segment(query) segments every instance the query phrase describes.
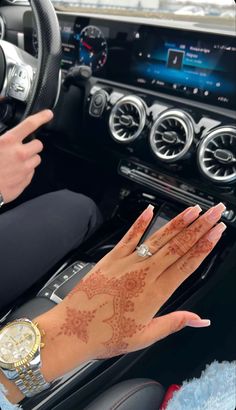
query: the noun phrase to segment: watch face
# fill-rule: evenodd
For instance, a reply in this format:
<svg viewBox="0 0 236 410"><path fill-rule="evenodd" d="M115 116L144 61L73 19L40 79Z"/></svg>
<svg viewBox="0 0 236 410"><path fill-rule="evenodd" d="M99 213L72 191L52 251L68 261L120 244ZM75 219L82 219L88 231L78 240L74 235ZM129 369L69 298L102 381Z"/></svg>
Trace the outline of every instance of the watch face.
<svg viewBox="0 0 236 410"><path fill-rule="evenodd" d="M8 364L12 364L24 360L33 351L36 341L37 336L35 331L29 322L29 324L25 322L15 322L4 328L0 333L0 362Z"/></svg>

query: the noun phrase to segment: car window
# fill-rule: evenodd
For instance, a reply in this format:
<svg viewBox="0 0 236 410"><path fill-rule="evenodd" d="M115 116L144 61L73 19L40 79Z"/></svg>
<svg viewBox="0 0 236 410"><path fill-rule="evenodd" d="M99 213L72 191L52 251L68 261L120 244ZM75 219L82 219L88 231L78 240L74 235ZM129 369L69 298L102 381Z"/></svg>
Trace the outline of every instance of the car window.
<svg viewBox="0 0 236 410"><path fill-rule="evenodd" d="M175 17L181 16L204 17L218 17L226 19L235 19L236 7L234 0L128 0L54 0L55 7L61 8L81 10L81 11L90 10L111 14L117 11L122 14L131 14L140 15L144 17L152 17L158 14L158 18L162 14L171 14Z"/></svg>

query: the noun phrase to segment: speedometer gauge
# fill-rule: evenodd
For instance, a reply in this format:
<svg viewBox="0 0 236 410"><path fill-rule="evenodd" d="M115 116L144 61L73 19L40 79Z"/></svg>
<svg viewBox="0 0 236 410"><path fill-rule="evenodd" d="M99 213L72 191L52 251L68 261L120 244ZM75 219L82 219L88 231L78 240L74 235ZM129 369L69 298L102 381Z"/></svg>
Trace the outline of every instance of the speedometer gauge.
<svg viewBox="0 0 236 410"><path fill-rule="evenodd" d="M98 27L92 26L87 26L81 31L80 38L80 56L79 63L85 65L90 66L93 72L97 71L104 66L107 60L108 49L107 42L102 31Z"/></svg>

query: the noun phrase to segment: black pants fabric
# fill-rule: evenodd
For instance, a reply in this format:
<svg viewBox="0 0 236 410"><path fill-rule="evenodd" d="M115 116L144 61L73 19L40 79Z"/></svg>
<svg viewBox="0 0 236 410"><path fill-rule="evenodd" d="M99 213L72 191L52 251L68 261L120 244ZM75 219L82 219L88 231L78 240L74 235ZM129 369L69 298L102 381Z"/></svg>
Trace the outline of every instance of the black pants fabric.
<svg viewBox="0 0 236 410"><path fill-rule="evenodd" d="M80 245L102 222L102 217L95 203L89 197L66 190L63 190L43 195L25 203L7 212L0 215L0 305L0 311L14 301L44 275L58 262L68 253Z"/></svg>

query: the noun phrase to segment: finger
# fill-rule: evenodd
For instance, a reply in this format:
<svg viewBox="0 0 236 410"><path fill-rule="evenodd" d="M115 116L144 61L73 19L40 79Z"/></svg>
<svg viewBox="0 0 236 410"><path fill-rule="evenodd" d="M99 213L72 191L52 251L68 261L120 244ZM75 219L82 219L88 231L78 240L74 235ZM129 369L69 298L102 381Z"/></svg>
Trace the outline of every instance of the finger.
<svg viewBox="0 0 236 410"><path fill-rule="evenodd" d="M27 171L32 172L35 168L39 166L41 162L41 157L39 155L35 155L35 156L26 161L25 165L27 170Z"/></svg>
<svg viewBox="0 0 236 410"><path fill-rule="evenodd" d="M132 253L138 244L140 240L151 221L153 217L153 213L154 207L150 204L146 209L139 217L129 230L121 240L112 251L112 254L117 253L118 253L119 257L124 257Z"/></svg>
<svg viewBox="0 0 236 410"><path fill-rule="evenodd" d="M38 128L52 120L53 116L53 115L52 111L48 110L44 110L37 114L30 116L27 118L14 128L10 130L5 134L5 138L9 137L13 137L20 141L23 141L26 137L35 132Z"/></svg>
<svg viewBox="0 0 236 410"><path fill-rule="evenodd" d="M156 232L149 238L145 242L149 249L152 254L156 253L158 251L165 245L174 237L198 218L200 213L202 210L198 204L194 207L187 208L187 209ZM143 260L135 251L131 258L133 263Z"/></svg>
<svg viewBox="0 0 236 410"><path fill-rule="evenodd" d="M185 229L173 238L158 252L154 254L152 258L151 258L159 272L163 272L189 251L200 239L203 236L221 219L222 213L226 210L225 205L221 203L214 207L209 210L195 222L191 225Z"/></svg>
<svg viewBox="0 0 236 410"><path fill-rule="evenodd" d="M220 223L211 230L211 231L198 241L198 243L185 255L181 258L173 265L164 272L162 274L156 281L158 292L162 296L158 301L159 306L162 306L182 283L198 268L203 261L209 254L219 241L221 239L222 235L226 228L226 226L224 223Z"/></svg>
<svg viewBox="0 0 236 410"><path fill-rule="evenodd" d="M144 346L148 346L170 335L179 331L188 326L197 328L210 326L211 322L206 319L202 319L197 315L193 313L185 311L178 311L173 313L153 319L140 336L140 341Z"/></svg>
<svg viewBox="0 0 236 410"><path fill-rule="evenodd" d="M43 149L43 145L41 141L36 139L26 144L23 144L22 146L25 154L25 158L29 158L34 156L36 154L40 153Z"/></svg>
<svg viewBox="0 0 236 410"><path fill-rule="evenodd" d="M34 176L35 172L33 169L32 173L31 171L27 176L22 182L19 186L20 191L23 192L25 189L31 182Z"/></svg>

